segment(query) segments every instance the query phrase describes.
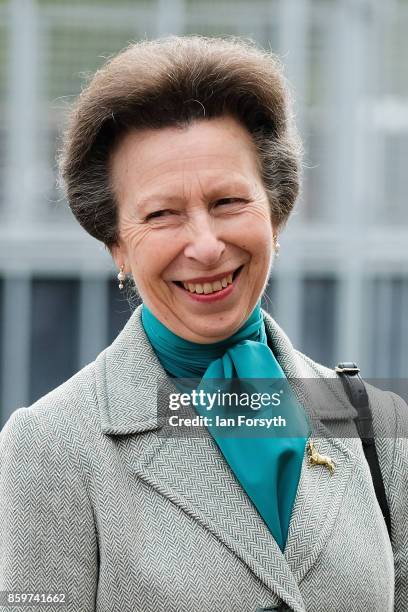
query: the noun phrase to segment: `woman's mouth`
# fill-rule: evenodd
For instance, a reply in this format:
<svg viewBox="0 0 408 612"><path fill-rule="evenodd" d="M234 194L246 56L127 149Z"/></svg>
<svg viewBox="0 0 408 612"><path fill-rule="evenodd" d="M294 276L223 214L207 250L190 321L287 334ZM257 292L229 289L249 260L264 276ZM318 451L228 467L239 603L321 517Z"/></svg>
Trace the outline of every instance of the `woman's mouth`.
<svg viewBox="0 0 408 612"><path fill-rule="evenodd" d="M214 298L218 299L219 298L225 297L230 294L241 271L244 266L242 265L233 272L218 280L210 282L193 283L189 282L173 281L176 286L182 289L185 293L190 295L193 298L200 301L213 301Z"/></svg>

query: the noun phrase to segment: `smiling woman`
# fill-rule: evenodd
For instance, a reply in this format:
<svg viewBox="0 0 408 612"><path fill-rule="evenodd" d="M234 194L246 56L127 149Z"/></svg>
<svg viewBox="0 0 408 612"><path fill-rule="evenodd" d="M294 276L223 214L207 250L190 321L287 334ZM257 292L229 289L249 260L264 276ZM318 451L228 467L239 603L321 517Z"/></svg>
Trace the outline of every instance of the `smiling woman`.
<svg viewBox="0 0 408 612"><path fill-rule="evenodd" d="M112 188L118 205L118 244L111 247L117 267L130 272L144 304L176 334L194 342L211 343L230 337L248 318L267 284L273 251L273 225L268 198L257 169L257 156L248 131L233 117L218 117L197 121L185 128L171 127L154 130L132 131L124 136L111 155ZM224 289L211 283L224 280L227 285ZM186 292L182 283L192 286ZM158 199L167 202L160 206ZM170 198L173 205L168 209Z"/></svg>
<svg viewBox="0 0 408 612"><path fill-rule="evenodd" d="M314 362L294 348L282 329L260 306L278 248L278 238L295 204L300 182L301 148L293 121L290 97L279 59L244 39L176 36L133 44L105 64L94 76L73 107L59 161L67 198L74 216L87 232L105 245L118 269L119 289L137 290L143 300L115 341L80 372L30 407L14 411L0 436L0 590L11 606L19 601L13 593L44 591L64 594L68 612L192 612L249 612L277 609L295 612L405 612L408 608L408 483L407 406L399 396L367 385L376 436L382 436L377 452L391 511L391 542L354 421L357 414L336 372ZM259 406L260 391L275 388L275 404ZM206 402L189 405L188 397L215 398L209 415ZM176 413L166 413L171 397L184 397ZM183 435L173 435L171 430L178 423L183 423ZM233 388L238 401L223 405ZM43 608L40 602L29 607L36 612Z"/></svg>

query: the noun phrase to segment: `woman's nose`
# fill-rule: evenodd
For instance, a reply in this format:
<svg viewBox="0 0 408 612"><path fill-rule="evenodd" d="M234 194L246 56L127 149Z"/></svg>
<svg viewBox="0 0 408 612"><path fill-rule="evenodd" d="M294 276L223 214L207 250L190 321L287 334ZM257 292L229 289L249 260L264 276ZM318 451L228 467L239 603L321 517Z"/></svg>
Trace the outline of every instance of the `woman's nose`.
<svg viewBox="0 0 408 612"><path fill-rule="evenodd" d="M201 216L193 222L189 222L189 232L188 243L184 250L185 256L191 259L194 259L205 265L210 266L216 264L225 250L225 243L218 237L214 220Z"/></svg>

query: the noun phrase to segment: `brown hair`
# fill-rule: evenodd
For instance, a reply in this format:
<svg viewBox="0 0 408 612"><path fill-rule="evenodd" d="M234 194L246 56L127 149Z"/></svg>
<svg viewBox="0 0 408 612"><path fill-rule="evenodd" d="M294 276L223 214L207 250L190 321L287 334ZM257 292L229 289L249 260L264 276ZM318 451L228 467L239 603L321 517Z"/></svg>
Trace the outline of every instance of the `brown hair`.
<svg viewBox="0 0 408 612"><path fill-rule="evenodd" d="M138 128L184 127L195 120L216 117L229 114L235 116L248 130L252 136L258 155L259 172L269 199L273 221L278 229L286 222L293 207L299 190L301 162L301 145L293 122L290 96L280 62L274 54L258 49L253 41L236 37L211 38L197 35L185 37L174 36L131 44L97 71L88 85L82 92L72 110L58 159L62 186L74 215L87 232L105 244L109 249L118 243L117 208L110 180L109 159L121 136L131 129Z"/></svg>

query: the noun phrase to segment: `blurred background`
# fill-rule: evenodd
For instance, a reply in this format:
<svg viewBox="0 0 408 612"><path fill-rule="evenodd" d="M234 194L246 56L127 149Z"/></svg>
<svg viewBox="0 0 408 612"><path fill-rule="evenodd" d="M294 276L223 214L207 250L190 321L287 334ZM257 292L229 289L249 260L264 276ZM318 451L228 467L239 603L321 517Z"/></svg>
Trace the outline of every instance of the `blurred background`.
<svg viewBox="0 0 408 612"><path fill-rule="evenodd" d="M297 120L306 148L303 191L291 220L280 238L281 250L263 303L299 350L331 368L340 360L357 360L364 377L406 377L408 361L408 0L165 0L0 0L0 428L14 409L28 405L70 377L112 342L132 312L116 285L116 271L102 244L88 236L75 221L56 185L55 155L68 108L92 72L129 42L168 34L245 35L281 56L295 94Z"/></svg>

